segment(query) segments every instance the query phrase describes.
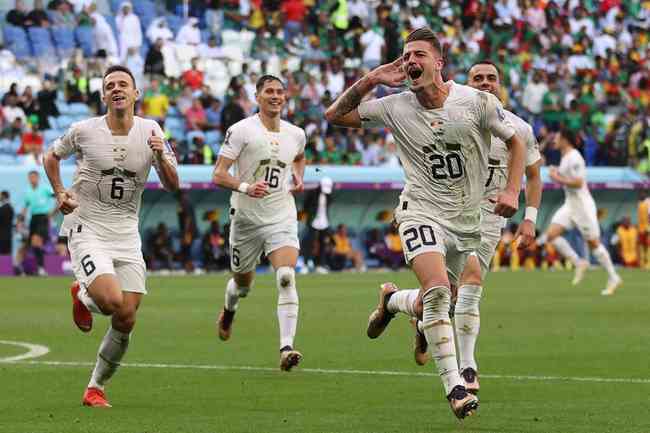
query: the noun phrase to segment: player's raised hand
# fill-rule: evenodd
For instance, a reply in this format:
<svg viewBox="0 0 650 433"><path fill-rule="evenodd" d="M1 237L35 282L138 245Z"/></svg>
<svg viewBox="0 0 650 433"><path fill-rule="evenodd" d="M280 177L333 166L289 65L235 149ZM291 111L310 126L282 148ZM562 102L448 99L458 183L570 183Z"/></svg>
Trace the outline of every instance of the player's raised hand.
<svg viewBox="0 0 650 433"><path fill-rule="evenodd" d="M398 87L403 86L407 76L403 68L403 61L401 57L393 62L381 65L371 71L370 73L379 84L383 84L390 87Z"/></svg>
<svg viewBox="0 0 650 433"><path fill-rule="evenodd" d="M291 192L295 193L299 193L304 191L304 183L302 177L298 176L294 173L292 173L293 185L292 189L291 187Z"/></svg>
<svg viewBox="0 0 650 433"><path fill-rule="evenodd" d="M515 234L515 240L517 245L519 249L523 249L527 248L532 245L535 240L535 225L530 220L524 219L519 225L517 230Z"/></svg>
<svg viewBox="0 0 650 433"><path fill-rule="evenodd" d="M57 206L60 211L65 215L66 215L74 211L79 205L75 198L74 198L73 194L67 191L62 191L56 194Z"/></svg>
<svg viewBox="0 0 650 433"><path fill-rule="evenodd" d="M496 197L496 200L490 200L496 203L494 211L495 214L508 218L514 215L518 208L518 195L510 191L504 190L499 193Z"/></svg>
<svg viewBox="0 0 650 433"><path fill-rule="evenodd" d="M265 180L260 180L248 186L247 193L248 196L256 198L262 198L269 194L269 189L268 182L264 181Z"/></svg>
<svg viewBox="0 0 650 433"><path fill-rule="evenodd" d="M151 135L148 140L148 144L151 150L155 153L162 154L162 153L164 149L164 139L161 137L156 136L155 132L152 128Z"/></svg>
<svg viewBox="0 0 650 433"><path fill-rule="evenodd" d="M549 169L549 176L552 180L557 182L559 177L559 172L557 167L555 166L550 166Z"/></svg>

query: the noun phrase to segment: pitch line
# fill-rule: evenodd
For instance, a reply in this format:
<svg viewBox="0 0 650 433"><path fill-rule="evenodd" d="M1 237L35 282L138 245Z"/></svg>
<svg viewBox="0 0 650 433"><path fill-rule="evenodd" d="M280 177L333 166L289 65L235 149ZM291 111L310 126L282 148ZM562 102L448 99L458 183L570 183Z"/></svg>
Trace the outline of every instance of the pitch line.
<svg viewBox="0 0 650 433"><path fill-rule="evenodd" d="M607 383L650 384L650 379L638 378L620 378L586 377L545 376L523 375L511 375L481 374L480 378L506 380L549 381L580 382ZM172 364L150 363L122 363L121 367L134 368L192 369L197 370L239 371L274 372L280 371L276 368L249 366L207 365L195 364ZM355 375L382 376L421 377L437 377L435 373L396 371L374 370L321 369L308 368L298 368L298 372L341 375L340 374ZM5 363L73 367L92 367L96 364L92 362L57 361L42 361L38 360L18 361L9 361L0 359L0 362Z"/></svg>
<svg viewBox="0 0 650 433"><path fill-rule="evenodd" d="M20 355L9 357L0 358L0 362L16 362L39 357L49 353L49 349L47 346L23 342L0 340L0 344L10 345L22 347L28 349L28 352Z"/></svg>

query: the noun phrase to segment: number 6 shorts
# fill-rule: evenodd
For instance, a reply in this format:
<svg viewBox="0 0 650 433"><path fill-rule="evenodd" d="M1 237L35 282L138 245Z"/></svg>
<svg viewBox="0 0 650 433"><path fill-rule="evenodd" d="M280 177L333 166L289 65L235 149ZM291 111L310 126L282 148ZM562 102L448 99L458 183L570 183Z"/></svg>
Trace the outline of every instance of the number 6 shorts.
<svg viewBox="0 0 650 433"><path fill-rule="evenodd" d="M231 272L242 273L254 271L263 252L268 256L273 251L286 246L295 248L299 250L299 246L297 220L291 220L273 224L265 225L256 224L242 218L231 218L230 239Z"/></svg>
<svg viewBox="0 0 650 433"><path fill-rule="evenodd" d="M77 280L86 287L90 286L97 276L105 274L115 275L119 282L122 291L147 294L145 281L146 269L141 250L141 244L139 238L131 242L122 239L111 242L99 239L85 226L80 232L76 229L80 226L76 226L68 240L68 245L71 255L72 267Z"/></svg>
<svg viewBox="0 0 650 433"><path fill-rule="evenodd" d="M445 259L449 281L453 284L457 284L464 268L468 255L474 252L480 241L480 234L461 235L445 228L432 219L421 215L405 215L400 219L399 232L406 263L410 265L414 258L421 254L434 252L444 255Z"/></svg>

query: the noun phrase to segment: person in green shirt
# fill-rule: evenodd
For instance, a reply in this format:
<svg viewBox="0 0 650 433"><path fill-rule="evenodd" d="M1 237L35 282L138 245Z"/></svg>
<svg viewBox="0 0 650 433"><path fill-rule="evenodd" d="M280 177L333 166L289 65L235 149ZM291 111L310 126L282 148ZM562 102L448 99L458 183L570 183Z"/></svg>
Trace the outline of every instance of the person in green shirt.
<svg viewBox="0 0 650 433"><path fill-rule="evenodd" d="M56 207L53 200L54 195L52 191L47 185L39 184L40 178L38 171L32 170L28 175L30 186L25 194L24 207L21 214L26 220L28 210L30 213L29 238L29 245L33 250L37 261L38 271L38 275L46 275L44 267L44 257L43 246L49 239L49 230L50 218L56 211Z"/></svg>
<svg viewBox="0 0 650 433"><path fill-rule="evenodd" d="M573 99L570 104L569 110L564 114L563 122L566 127L573 132L576 133L580 132L583 128L584 124L583 115L579 109L578 102L576 99Z"/></svg>
<svg viewBox="0 0 650 433"><path fill-rule="evenodd" d="M561 95L558 89L557 81L557 77L551 77L548 84L549 88L542 98L542 119L548 128L555 131L559 128L562 117L562 112Z"/></svg>

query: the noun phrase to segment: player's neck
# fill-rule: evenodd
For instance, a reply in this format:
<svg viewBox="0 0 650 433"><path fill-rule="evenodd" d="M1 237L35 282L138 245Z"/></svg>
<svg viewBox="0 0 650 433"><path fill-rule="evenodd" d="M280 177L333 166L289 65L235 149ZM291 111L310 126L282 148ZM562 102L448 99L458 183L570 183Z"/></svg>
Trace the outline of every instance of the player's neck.
<svg viewBox="0 0 650 433"><path fill-rule="evenodd" d="M110 130L113 135L128 135L130 130L133 125L134 121L134 116L132 112L122 112L124 113L116 112L112 113L110 111L106 119L107 124Z"/></svg>
<svg viewBox="0 0 650 433"><path fill-rule="evenodd" d="M570 152L573 148L574 147L568 146L567 146L560 149L561 155L564 156Z"/></svg>
<svg viewBox="0 0 650 433"><path fill-rule="evenodd" d="M266 128L268 130L272 132L280 132L280 114L273 116L264 113L260 110L259 115L261 121Z"/></svg>
<svg viewBox="0 0 650 433"><path fill-rule="evenodd" d="M427 109L435 109L442 108L449 94L451 86L451 83L438 82L434 81L430 87L425 87L415 93L417 99L421 106Z"/></svg>

